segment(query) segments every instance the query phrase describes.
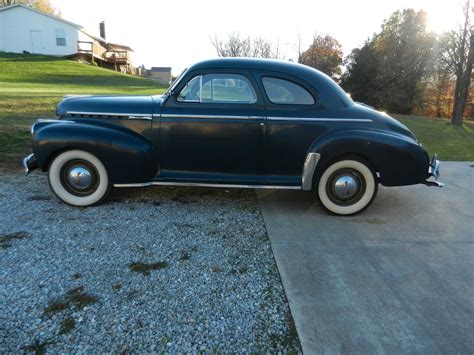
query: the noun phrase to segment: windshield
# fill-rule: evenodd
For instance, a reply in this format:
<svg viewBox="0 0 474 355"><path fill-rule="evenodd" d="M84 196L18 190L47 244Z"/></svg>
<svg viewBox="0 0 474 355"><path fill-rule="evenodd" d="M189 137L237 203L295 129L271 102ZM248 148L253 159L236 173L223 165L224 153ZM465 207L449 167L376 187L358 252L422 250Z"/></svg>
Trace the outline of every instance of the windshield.
<svg viewBox="0 0 474 355"><path fill-rule="evenodd" d="M181 73L171 85L168 89L164 94L164 95L168 95L169 93L173 91L173 90L182 78L185 73L187 70L187 68L181 72Z"/></svg>

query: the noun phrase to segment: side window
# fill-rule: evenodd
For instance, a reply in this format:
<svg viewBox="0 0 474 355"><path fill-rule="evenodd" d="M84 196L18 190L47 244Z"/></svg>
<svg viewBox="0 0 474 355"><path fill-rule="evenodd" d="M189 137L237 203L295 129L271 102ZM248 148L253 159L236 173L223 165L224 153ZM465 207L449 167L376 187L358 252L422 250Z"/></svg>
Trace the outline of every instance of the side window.
<svg viewBox="0 0 474 355"><path fill-rule="evenodd" d="M178 96L178 101L187 102L216 103L255 103L257 99L255 91L252 85L246 77L238 74L207 74L198 76L190 80Z"/></svg>
<svg viewBox="0 0 474 355"><path fill-rule="evenodd" d="M56 32L56 42L57 46L66 46L66 37L65 30L63 29L57 29Z"/></svg>
<svg viewBox="0 0 474 355"><path fill-rule="evenodd" d="M293 82L287 80L271 77L263 77L262 82L265 89L267 95L270 101L275 104L309 105L313 105L315 101L313 97L306 89L299 85Z"/></svg>
<svg viewBox="0 0 474 355"><path fill-rule="evenodd" d="M189 102L200 102L201 98L201 80L202 76L195 76L189 81L180 93L177 98L178 101Z"/></svg>

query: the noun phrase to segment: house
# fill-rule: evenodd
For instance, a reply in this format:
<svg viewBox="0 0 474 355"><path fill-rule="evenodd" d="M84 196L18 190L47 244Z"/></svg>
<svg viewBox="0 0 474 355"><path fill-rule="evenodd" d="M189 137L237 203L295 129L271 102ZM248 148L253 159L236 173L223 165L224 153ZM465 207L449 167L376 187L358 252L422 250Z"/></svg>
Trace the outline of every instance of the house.
<svg viewBox="0 0 474 355"><path fill-rule="evenodd" d="M152 67L149 72L149 76L162 84L170 85L172 80L172 76L171 72L172 68L170 67Z"/></svg>
<svg viewBox="0 0 474 355"><path fill-rule="evenodd" d="M133 74L135 70L133 66L131 57L133 50L128 46L106 42L105 37L105 26L103 21L100 25L101 36L97 37L87 32L79 25L55 16L47 14L28 6L21 4L0 7L0 52L27 53L63 56L79 59L92 63L93 62L102 67Z"/></svg>

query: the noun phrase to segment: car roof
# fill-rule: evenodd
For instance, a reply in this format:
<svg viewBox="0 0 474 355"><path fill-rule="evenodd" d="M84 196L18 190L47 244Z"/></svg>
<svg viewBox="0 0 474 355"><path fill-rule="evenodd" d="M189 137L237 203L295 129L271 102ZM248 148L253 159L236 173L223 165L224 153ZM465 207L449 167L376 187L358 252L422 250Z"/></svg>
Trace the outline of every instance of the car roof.
<svg viewBox="0 0 474 355"><path fill-rule="evenodd" d="M271 59L251 58L218 58L216 59L212 59L199 62L190 67L190 69L210 69L223 68L227 69L230 68L264 70L282 72L299 76L307 74L317 75L319 74L324 76L326 75L313 68L300 64L288 61Z"/></svg>
<svg viewBox="0 0 474 355"><path fill-rule="evenodd" d="M320 71L305 65L288 61L271 59L249 58L218 58L199 62L191 66L187 71L214 69L233 69L256 70L277 72L289 74L306 81L319 91L320 95L328 96L328 101L333 101L333 106L338 106L334 99L330 97L332 95L346 106L353 104L351 99L347 95L330 77Z"/></svg>

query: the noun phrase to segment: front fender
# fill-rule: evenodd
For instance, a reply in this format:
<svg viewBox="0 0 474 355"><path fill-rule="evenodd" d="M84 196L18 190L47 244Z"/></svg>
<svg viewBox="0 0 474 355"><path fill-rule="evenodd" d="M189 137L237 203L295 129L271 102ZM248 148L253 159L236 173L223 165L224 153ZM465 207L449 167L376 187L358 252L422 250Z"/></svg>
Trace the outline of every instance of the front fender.
<svg viewBox="0 0 474 355"><path fill-rule="evenodd" d="M429 166L429 159L428 155L418 143L411 138L400 134L374 130L342 130L329 133L316 140L312 145L309 152L319 153L321 156L318 166L317 172L319 173L333 160L346 155L356 155L366 159L380 175L380 182L386 186L398 186L422 183L426 180Z"/></svg>
<svg viewBox="0 0 474 355"><path fill-rule="evenodd" d="M77 149L84 150L98 157L107 169L111 183L136 183L152 181L158 170L158 164L157 153L149 140L137 133L126 128L111 123L101 122L94 123L86 121L57 121L55 122L39 122L32 128L33 142L33 150L41 170L46 171L52 159L59 153L66 150Z"/></svg>

